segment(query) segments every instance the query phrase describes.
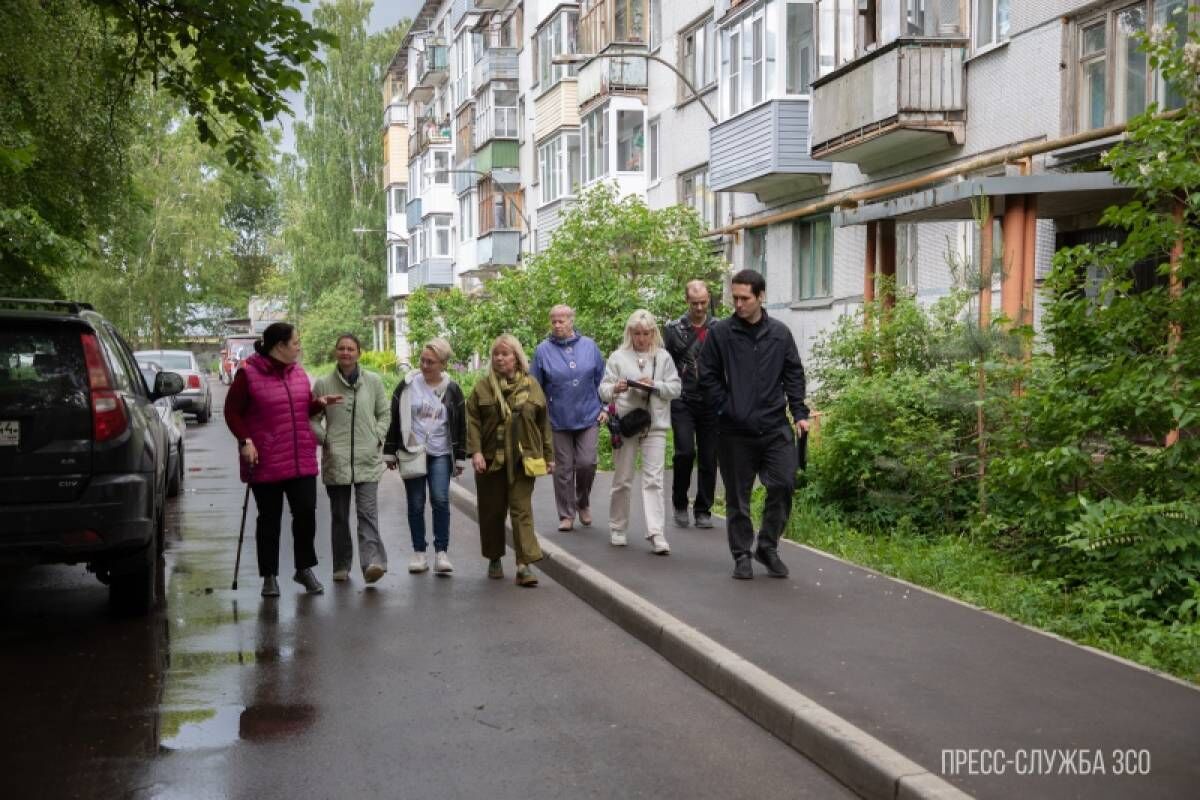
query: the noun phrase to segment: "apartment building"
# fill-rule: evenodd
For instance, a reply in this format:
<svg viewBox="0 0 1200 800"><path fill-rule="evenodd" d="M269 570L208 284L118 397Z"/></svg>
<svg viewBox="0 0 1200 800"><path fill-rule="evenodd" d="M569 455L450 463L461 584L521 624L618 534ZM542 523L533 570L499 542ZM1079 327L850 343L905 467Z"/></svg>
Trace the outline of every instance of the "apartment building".
<svg viewBox="0 0 1200 800"><path fill-rule="evenodd" d="M806 358L820 331L876 294L879 275L928 302L967 282L988 249L998 309L1019 322L1037 322L1036 288L1057 247L1113 235L1097 227L1102 209L1129 196L1096 161L1119 137L1114 128L1153 102L1173 102L1131 37L1151 25L1189 24L1185 0L1082 2L1075 0L551 0L432 0L424 5L392 66L406 77L409 129L407 199L398 238L407 243L406 291L455 284L469 291L525 254L545 247L580 187L604 180L658 208L680 202L697 209L731 268L753 267L768 276L768 311L791 325ZM982 196L988 198L988 224L977 224Z"/></svg>
<svg viewBox="0 0 1200 800"><path fill-rule="evenodd" d="M392 304L392 330L397 331L405 330L404 300L409 292L408 267L408 232L406 214L408 195L408 151L409 143L408 120L407 75L405 61L398 56L388 65L383 84L383 105L382 141L383 153L382 179L386 200L386 249L387 295ZM408 358L407 344L402 337L395 337L395 347L399 357Z"/></svg>

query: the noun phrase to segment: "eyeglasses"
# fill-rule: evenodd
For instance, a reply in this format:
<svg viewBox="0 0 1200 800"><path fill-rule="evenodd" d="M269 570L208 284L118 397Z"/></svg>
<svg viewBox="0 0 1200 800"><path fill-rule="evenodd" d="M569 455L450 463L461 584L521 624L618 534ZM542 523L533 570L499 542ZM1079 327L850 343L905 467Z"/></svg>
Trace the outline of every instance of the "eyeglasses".
<svg viewBox="0 0 1200 800"><path fill-rule="evenodd" d="M420 358L420 366L440 366L441 362L437 360L425 358Z"/></svg>

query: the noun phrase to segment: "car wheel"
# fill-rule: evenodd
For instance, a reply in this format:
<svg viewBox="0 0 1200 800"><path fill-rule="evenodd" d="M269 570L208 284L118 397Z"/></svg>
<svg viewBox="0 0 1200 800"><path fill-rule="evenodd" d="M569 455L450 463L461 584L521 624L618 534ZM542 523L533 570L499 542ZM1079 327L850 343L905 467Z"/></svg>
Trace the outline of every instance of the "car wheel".
<svg viewBox="0 0 1200 800"><path fill-rule="evenodd" d="M158 542L163 538L160 530L156 535L154 540L148 543L141 551L130 559L137 562L127 570L111 576L109 580L109 599L112 610L119 615L140 616L147 614L153 607L156 599L156 571L159 552Z"/></svg>
<svg viewBox="0 0 1200 800"><path fill-rule="evenodd" d="M209 420L211 412L211 404L207 404L202 410L197 413L196 418L198 423L203 424L207 423Z"/></svg>
<svg viewBox="0 0 1200 800"><path fill-rule="evenodd" d="M175 497L179 494L183 476L182 450L180 450L176 460L176 468L168 478L167 482L166 493L168 497Z"/></svg>

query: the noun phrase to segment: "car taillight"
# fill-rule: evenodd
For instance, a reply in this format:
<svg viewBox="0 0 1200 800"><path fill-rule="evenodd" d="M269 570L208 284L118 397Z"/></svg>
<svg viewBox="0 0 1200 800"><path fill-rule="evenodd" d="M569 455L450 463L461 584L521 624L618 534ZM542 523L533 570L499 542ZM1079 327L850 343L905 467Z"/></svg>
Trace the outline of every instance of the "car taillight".
<svg viewBox="0 0 1200 800"><path fill-rule="evenodd" d="M199 376L195 374L188 375L187 385L189 389L199 389L201 385Z"/></svg>
<svg viewBox="0 0 1200 800"><path fill-rule="evenodd" d="M113 388L109 369L102 356L99 343L95 334L83 333L81 337L88 377L91 397L94 434L94 439L99 442L108 441L122 435L128 426L128 419L123 401Z"/></svg>

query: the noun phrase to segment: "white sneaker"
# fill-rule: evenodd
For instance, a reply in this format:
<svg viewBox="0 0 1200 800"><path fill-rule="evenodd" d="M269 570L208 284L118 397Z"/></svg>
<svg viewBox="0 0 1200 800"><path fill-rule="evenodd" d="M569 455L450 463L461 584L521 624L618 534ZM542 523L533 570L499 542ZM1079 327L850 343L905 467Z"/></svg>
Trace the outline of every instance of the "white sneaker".
<svg viewBox="0 0 1200 800"><path fill-rule="evenodd" d="M349 570L334 570L332 577L335 582L343 582L349 579Z"/></svg>
<svg viewBox="0 0 1200 800"><path fill-rule="evenodd" d="M422 573L428 570L429 567L427 558L424 553L415 553L411 558L409 563L408 570L411 573Z"/></svg>
<svg viewBox="0 0 1200 800"><path fill-rule="evenodd" d="M438 551L435 556L435 561L434 572L441 574L447 574L453 572L453 567L447 555L444 551Z"/></svg>
<svg viewBox="0 0 1200 800"><path fill-rule="evenodd" d="M618 531L610 531L610 543L614 546L626 546L626 537L624 532Z"/></svg>
<svg viewBox="0 0 1200 800"><path fill-rule="evenodd" d="M386 573L386 568L379 564L371 563L366 569L364 573L364 577L367 583L371 584L375 583L383 577Z"/></svg>
<svg viewBox="0 0 1200 800"><path fill-rule="evenodd" d="M648 537L654 553L660 555L668 555L671 551L668 543L662 534L655 534Z"/></svg>

